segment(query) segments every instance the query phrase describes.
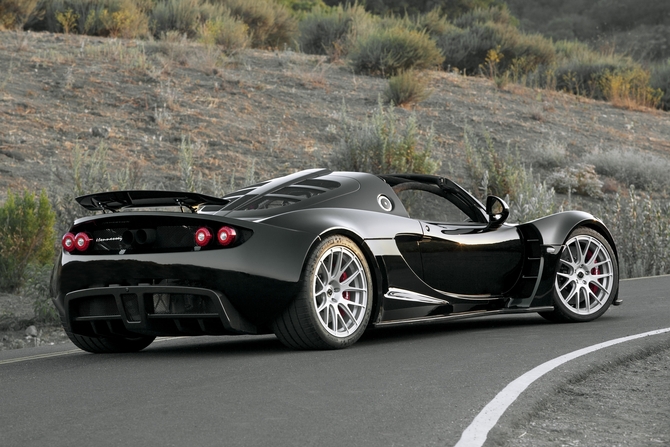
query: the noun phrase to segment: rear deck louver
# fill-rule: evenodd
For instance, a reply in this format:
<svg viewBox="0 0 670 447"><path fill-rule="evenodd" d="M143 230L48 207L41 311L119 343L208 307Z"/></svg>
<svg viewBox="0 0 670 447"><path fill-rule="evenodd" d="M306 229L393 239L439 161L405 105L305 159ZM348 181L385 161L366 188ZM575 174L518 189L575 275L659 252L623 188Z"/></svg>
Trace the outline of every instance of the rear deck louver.
<svg viewBox="0 0 670 447"><path fill-rule="evenodd" d="M326 180L314 179L308 179L282 188L271 193L266 194L244 204L237 210L250 210L269 209L291 205L299 202L319 195L334 189L340 186L338 182Z"/></svg>

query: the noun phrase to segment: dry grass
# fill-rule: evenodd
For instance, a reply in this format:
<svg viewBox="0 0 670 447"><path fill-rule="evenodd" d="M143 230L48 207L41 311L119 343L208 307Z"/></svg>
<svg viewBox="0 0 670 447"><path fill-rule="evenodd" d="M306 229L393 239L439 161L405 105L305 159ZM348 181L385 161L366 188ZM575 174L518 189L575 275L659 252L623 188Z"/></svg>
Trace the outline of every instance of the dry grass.
<svg viewBox="0 0 670 447"><path fill-rule="evenodd" d="M420 78L414 71L410 70L389 78L387 89L384 92L384 99L389 103L396 106L409 106L423 101L430 98L431 90L427 88L425 80Z"/></svg>

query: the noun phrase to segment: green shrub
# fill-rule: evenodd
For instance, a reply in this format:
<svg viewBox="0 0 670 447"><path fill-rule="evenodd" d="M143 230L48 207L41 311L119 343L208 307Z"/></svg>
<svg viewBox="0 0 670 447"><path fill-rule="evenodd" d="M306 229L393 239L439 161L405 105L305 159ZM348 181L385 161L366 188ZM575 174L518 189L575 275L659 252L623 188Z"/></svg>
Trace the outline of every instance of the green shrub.
<svg viewBox="0 0 670 447"><path fill-rule="evenodd" d="M670 110L670 58L663 63L654 64L651 69L651 75L650 84L653 89L661 90L662 94L659 106L665 110Z"/></svg>
<svg viewBox="0 0 670 447"><path fill-rule="evenodd" d="M200 27L208 21L215 21L221 19L224 15L224 8L220 5L213 5L203 0L162 0L155 5L151 12L151 19L154 36L159 37L165 35L169 32L178 32L189 37L194 37L199 33Z"/></svg>
<svg viewBox="0 0 670 447"><path fill-rule="evenodd" d="M348 52L355 39L362 24L373 20L361 5L355 5L340 6L328 10L318 9L307 15L299 24L299 30L298 43L300 50L308 54L323 54L343 56Z"/></svg>
<svg viewBox="0 0 670 447"><path fill-rule="evenodd" d="M317 9L326 9L326 4L321 0L277 0L277 3L287 8L293 15L299 19L303 19L305 15Z"/></svg>
<svg viewBox="0 0 670 447"><path fill-rule="evenodd" d="M356 73L377 74L384 76L394 76L400 72L415 69L422 69L437 66L442 62L443 58L434 42L426 33L400 28L392 28L388 29L379 29L373 32L368 36L359 40L349 56L352 67Z"/></svg>
<svg viewBox="0 0 670 447"><path fill-rule="evenodd" d="M599 86L602 76L606 73L616 69L616 66L610 64L600 63L579 62L575 61L567 64L558 66L553 72L555 77L555 84L557 89L563 91L577 95L590 97L597 99L604 99L603 93Z"/></svg>
<svg viewBox="0 0 670 447"><path fill-rule="evenodd" d="M100 36L121 37L126 38L143 37L149 34L149 20L145 10L137 6L134 1L126 0L108 0L108 1L98 2L95 8L90 10L87 14L81 33Z"/></svg>
<svg viewBox="0 0 670 447"><path fill-rule="evenodd" d="M483 25L487 23L493 23L506 26L517 27L518 25L518 20L512 16L508 8L506 7L493 7L485 9L481 8L476 8L461 15L451 22L458 27L464 29L478 25Z"/></svg>
<svg viewBox="0 0 670 447"><path fill-rule="evenodd" d="M438 8L445 14L450 17L458 17L466 13L475 9L486 9L495 6L504 7L504 2L497 0L414 0L410 1L406 0L365 0L366 9L375 14L382 15L386 15L393 14L397 15L408 14L415 16L422 13L426 13L434 9ZM332 4L333 0L327 0L326 3Z"/></svg>
<svg viewBox="0 0 670 447"><path fill-rule="evenodd" d="M68 10L55 12L56 21L58 22L61 27L63 33L68 34L77 29L77 22L79 15L75 13L72 9L66 9Z"/></svg>
<svg viewBox="0 0 670 447"><path fill-rule="evenodd" d="M225 51L229 52L247 47L250 39L247 25L242 22L237 20L225 12L221 17L208 20L200 27L198 34L198 39L207 45L218 45Z"/></svg>
<svg viewBox="0 0 670 447"><path fill-rule="evenodd" d="M448 16L442 12L439 8L435 8L435 9L417 16L414 22L414 26L416 30L425 32L431 36L438 36L446 33L456 27L448 20Z"/></svg>
<svg viewBox="0 0 670 447"><path fill-rule="evenodd" d="M374 20L375 28L386 29L394 29L401 28L427 34L431 39L458 28L452 24L448 17L439 9L436 8L432 10L418 15L411 15L407 14L401 15L385 15L381 17L371 16Z"/></svg>
<svg viewBox="0 0 670 447"><path fill-rule="evenodd" d="M426 87L425 82L417 77L416 72L411 71L402 72L397 75L390 78L388 82L388 86L384 93L384 97L385 101L395 106L399 106L421 102L429 97L431 93Z"/></svg>
<svg viewBox="0 0 670 447"><path fill-rule="evenodd" d="M0 4L0 29L21 29L28 22L36 19L40 12L39 6L40 0L3 0Z"/></svg>
<svg viewBox="0 0 670 447"><path fill-rule="evenodd" d="M557 62L555 68L552 68L552 77L550 81L558 89L578 95L601 99L629 101L644 105L650 106L659 100L660 93L650 87L650 74L630 58L613 53L605 54L594 51L584 44L573 42L556 42Z"/></svg>
<svg viewBox="0 0 670 447"><path fill-rule="evenodd" d="M598 59L602 59L603 54L595 51L585 43L572 40L559 40L554 43L554 47L556 51L557 58L557 62L561 64L571 60L580 60L592 62Z"/></svg>
<svg viewBox="0 0 670 447"><path fill-rule="evenodd" d="M101 0L97 1L85 0L55 0L48 2L44 2L44 18L42 22L33 24L35 30L43 28L52 32L70 32L75 31L81 34L130 38L142 37L148 34L149 26L149 19L147 14L151 4L148 0L138 2L131 0Z"/></svg>
<svg viewBox="0 0 670 447"><path fill-rule="evenodd" d="M251 33L251 43L254 48L282 48L293 45L297 36L297 21L286 7L271 0L214 0L219 4L225 6L233 17L243 22L248 26Z"/></svg>
<svg viewBox="0 0 670 447"><path fill-rule="evenodd" d="M659 89L655 89L650 86L651 73L639 66L631 68L618 70L613 72L607 72L600 78L599 87L602 92L605 99L616 106L632 109L638 106L653 108L657 107L661 100L664 92Z"/></svg>
<svg viewBox="0 0 670 447"><path fill-rule="evenodd" d="M0 209L0 290L7 292L14 292L22 285L28 266L32 264L41 265L53 262L54 254L54 229L55 215L51 208L46 192L42 191L38 199L34 194L25 191L22 197L16 196L9 190L7 200Z"/></svg>
<svg viewBox="0 0 670 447"><path fill-rule="evenodd" d="M483 70L491 76L494 72L503 73L509 70L514 70L516 76L531 72L541 66L549 66L553 64L556 58L554 49L550 41L539 35L524 35L515 28L507 25L489 22L482 24L474 24L466 29L455 28L450 30L446 33L436 37L437 44L445 57L443 64L445 68L454 67L467 73L473 74ZM494 59L494 68L490 65Z"/></svg>
<svg viewBox="0 0 670 447"><path fill-rule="evenodd" d="M539 34L520 34L519 39L506 56L509 63L504 65L504 70L519 70L521 73L526 74L531 72L542 66L546 67L554 65L556 60L556 54L552 41Z"/></svg>
<svg viewBox="0 0 670 447"><path fill-rule="evenodd" d="M609 101L615 106L631 109L642 107L656 107L663 104L665 92L663 88L663 74L657 77L630 58L616 53L603 53L592 50L588 45L579 42L559 41L554 44L556 59L555 64L542 64L527 78L531 80L531 85L560 90L582 96Z"/></svg>
<svg viewBox="0 0 670 447"><path fill-rule="evenodd" d="M347 116L346 109L342 113L343 135L341 142L341 148L334 161L336 169L377 173L413 173L432 174L438 169L438 163L430 156L433 143L432 128L428 133L424 142L420 142L420 134L414 115L410 116L405 125L399 127L399 121L392 109L386 109L380 104L371 118L362 123L355 122Z"/></svg>

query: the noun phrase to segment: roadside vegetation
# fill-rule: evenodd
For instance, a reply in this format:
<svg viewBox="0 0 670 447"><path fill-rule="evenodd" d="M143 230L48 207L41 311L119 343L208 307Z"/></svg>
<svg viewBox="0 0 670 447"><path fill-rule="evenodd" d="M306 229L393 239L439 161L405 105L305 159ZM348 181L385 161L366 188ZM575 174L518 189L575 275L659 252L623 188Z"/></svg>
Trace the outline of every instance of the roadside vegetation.
<svg viewBox="0 0 670 447"><path fill-rule="evenodd" d="M346 107L333 111L333 126L338 128L332 165L337 169L389 172L436 173L440 164L431 154L435 144L431 127L423 127L409 111L409 117L396 113L395 107L413 108L432 95L422 75L431 69L489 78L501 89L517 84L543 91L559 91L612 103L615 107L645 111L670 108L670 54L663 52L667 26L637 20L653 44L645 53L639 41L624 53L575 39L582 37L579 18L564 15L548 23L555 34L544 35L526 19L519 19L507 8L524 12L522 0L417 1L413 2L370 0L365 4L316 0L3 0L0 4L0 30L25 30L110 37L110 44L80 50L89 56L115 60L121 68L141 71L151 77L162 67L149 61L144 43L155 49L154 56L174 61L186 60L196 47L202 64L217 65L221 59L250 48L282 52L287 50L327 56L330 63L343 65L356 74L387 78L387 87L367 121L358 122L348 117ZM532 157L521 157L517 147L497 144L486 129L466 128L463 139L466 185L475 196L500 195L511 205L511 221L522 222L586 203L612 230L619 246L621 278L670 273L670 164L666 159L623 147L576 156L552 138L532 150ZM54 179L71 192L58 196L48 192L9 191L0 211L0 291L32 296L37 320L58 322L46 295L58 238L82 211L73 198L94 190L144 188L141 166L133 162L110 175L107 147L102 143L93 151L75 147L70 171L54 173ZM183 134L179 148L181 184L161 186L219 194L256 181L254 162L229 178L202 179L194 163L200 143ZM175 106L170 83L160 84L162 102L153 108L152 119L160 127L169 128ZM595 21L605 7L597 1L584 19ZM140 44L126 49L113 39L136 39ZM618 0L626 11L633 1ZM560 29L572 29L572 34L557 34Z"/></svg>
<svg viewBox="0 0 670 447"><path fill-rule="evenodd" d="M334 161L335 168L339 170L359 171L379 174L390 173L411 172L425 174L434 174L439 166L437 162L431 157L431 151L433 144L433 136L432 129L428 129L422 132L418 127L415 116L410 116L403 125L399 120L392 108L386 108L380 103L377 110L372 114L371 118L362 123L357 123L350 119L345 109L341 112L342 134L339 151Z"/></svg>
<svg viewBox="0 0 670 447"><path fill-rule="evenodd" d="M555 89L607 101L625 109L670 108L670 71L665 50L668 25L649 25L650 16L665 17L668 7L657 3L650 8L634 8L634 0L618 0L620 11L604 2L581 7L585 15L581 24L577 17L563 14L551 21L545 36L534 31L540 29L529 19L521 21L510 12L506 4L528 17L540 17L547 12L522 0L417 1L408 6L406 2L369 0L365 7L358 3L315 0L141 0L4 0L0 6L0 28L85 34L97 36L174 41L176 36L216 45L228 53L248 48L297 50L310 54L327 54L333 60L345 60L356 73L392 77L408 70L440 69L490 77L501 87L513 83L540 88ZM643 28L646 45L653 30L659 31L658 39L651 40L655 51L615 51L617 46L599 47L578 41L577 37L586 37L587 24L612 28L612 34L624 28L626 10ZM566 33L556 33L561 29L573 29Z"/></svg>
<svg viewBox="0 0 670 447"><path fill-rule="evenodd" d="M621 278L651 276L670 273L670 186L665 174L670 167L670 162L658 157L641 155L637 152L616 150L604 153L588 155L580 159L568 153L564 145L552 140L535 149L532 157L522 160L513 147L496 148L491 136L485 131L478 133L465 129L466 167L472 180L470 191L482 200L488 193L502 197L510 204L510 222L524 222L566 209L580 209L586 204L589 212L603 220L612 233L617 245ZM630 186L619 188L612 184Z"/></svg>

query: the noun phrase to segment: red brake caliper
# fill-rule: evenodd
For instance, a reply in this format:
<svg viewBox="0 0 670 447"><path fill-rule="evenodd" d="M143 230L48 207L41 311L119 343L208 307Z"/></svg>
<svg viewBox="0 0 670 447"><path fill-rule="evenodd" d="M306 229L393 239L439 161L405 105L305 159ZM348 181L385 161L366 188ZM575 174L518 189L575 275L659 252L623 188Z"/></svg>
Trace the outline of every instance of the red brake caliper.
<svg viewBox="0 0 670 447"><path fill-rule="evenodd" d="M595 285L592 283L589 287L592 293L597 296L598 294L599 288ZM601 274L601 270L600 267L595 267L590 271L591 275L597 275ZM591 258L594 254L592 250L588 250L587 253L587 259L591 262ZM598 282L600 282L600 279L598 279Z"/></svg>
<svg viewBox="0 0 670 447"><path fill-rule="evenodd" d="M348 276L346 272L343 272L339 280L340 284L348 278ZM344 299L349 300L350 300L349 292L343 292L343 294L342 295Z"/></svg>
<svg viewBox="0 0 670 447"><path fill-rule="evenodd" d="M340 283L341 283L346 280L348 276L346 272L343 272L340 278L339 279ZM350 300L350 292L347 291L342 293L342 297L346 300ZM346 316L345 315L344 311L340 309L339 312L342 317Z"/></svg>

